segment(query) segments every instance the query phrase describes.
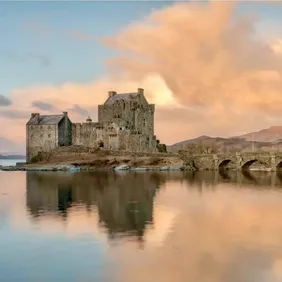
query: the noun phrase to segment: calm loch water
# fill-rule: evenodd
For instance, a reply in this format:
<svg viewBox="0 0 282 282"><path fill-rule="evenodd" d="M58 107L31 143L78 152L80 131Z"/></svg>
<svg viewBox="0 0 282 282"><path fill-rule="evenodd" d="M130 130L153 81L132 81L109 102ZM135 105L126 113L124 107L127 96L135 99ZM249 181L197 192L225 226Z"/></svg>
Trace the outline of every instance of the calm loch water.
<svg viewBox="0 0 282 282"><path fill-rule="evenodd" d="M28 172L0 172L0 281L49 282L61 281L76 282L90 281L125 282L187 282L274 282L282 281L282 175L274 173L215 173L211 172L185 173L118 173L98 172L94 173Z"/></svg>

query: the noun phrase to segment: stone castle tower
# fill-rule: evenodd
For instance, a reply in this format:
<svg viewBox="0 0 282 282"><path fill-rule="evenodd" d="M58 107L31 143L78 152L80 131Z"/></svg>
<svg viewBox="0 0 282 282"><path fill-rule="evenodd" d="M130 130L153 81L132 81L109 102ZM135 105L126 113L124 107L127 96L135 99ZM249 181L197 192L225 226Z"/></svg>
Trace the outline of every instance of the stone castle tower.
<svg viewBox="0 0 282 282"><path fill-rule="evenodd" d="M108 97L104 104L98 106L98 122L93 122L89 117L85 123L79 123L73 124L73 144L78 145L82 145L91 147L97 145L108 149L134 151L156 151L156 137L154 134L154 120L155 104L149 104L144 95L144 89L138 88L137 92L127 93L118 93L114 91L108 91Z"/></svg>
<svg viewBox="0 0 282 282"><path fill-rule="evenodd" d="M120 129L134 131L138 132L136 134L154 135L154 120L155 104L149 104L144 96L144 90L139 87L138 92L134 93L118 94L116 92L112 91L109 92L109 96L103 105L98 106L98 123L112 122L119 125Z"/></svg>

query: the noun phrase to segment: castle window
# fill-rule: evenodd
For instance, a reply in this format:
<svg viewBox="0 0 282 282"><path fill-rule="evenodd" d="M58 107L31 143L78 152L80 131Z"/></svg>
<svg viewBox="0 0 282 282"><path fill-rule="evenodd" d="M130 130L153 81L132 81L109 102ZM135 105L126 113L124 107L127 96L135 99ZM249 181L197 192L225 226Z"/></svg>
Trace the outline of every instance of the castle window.
<svg viewBox="0 0 282 282"><path fill-rule="evenodd" d="M40 126L40 130L41 129L44 127Z"/></svg>
<svg viewBox="0 0 282 282"><path fill-rule="evenodd" d="M121 130L122 130L121 126L120 129Z"/></svg>
<svg viewBox="0 0 282 282"><path fill-rule="evenodd" d="M48 134L48 138L52 137L51 136L51 134Z"/></svg>

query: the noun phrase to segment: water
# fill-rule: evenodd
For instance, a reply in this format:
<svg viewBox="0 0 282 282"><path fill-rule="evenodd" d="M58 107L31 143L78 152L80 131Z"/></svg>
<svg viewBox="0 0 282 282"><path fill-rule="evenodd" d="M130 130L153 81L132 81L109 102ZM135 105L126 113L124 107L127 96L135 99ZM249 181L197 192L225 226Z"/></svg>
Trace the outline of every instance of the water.
<svg viewBox="0 0 282 282"><path fill-rule="evenodd" d="M25 159L0 159L0 166L9 166L16 165L17 162L25 162Z"/></svg>
<svg viewBox="0 0 282 282"><path fill-rule="evenodd" d="M228 173L199 172L195 173L116 173L10 172L0 172L0 281L47 282L65 281L72 282L92 281L123 282L181 282L277 282L282 280L282 175L268 172Z"/></svg>

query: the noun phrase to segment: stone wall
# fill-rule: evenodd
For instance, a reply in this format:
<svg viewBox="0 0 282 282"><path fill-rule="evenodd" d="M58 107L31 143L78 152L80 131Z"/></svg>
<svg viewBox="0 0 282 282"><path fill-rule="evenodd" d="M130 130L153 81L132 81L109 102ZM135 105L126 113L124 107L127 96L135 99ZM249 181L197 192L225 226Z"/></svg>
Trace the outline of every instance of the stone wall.
<svg viewBox="0 0 282 282"><path fill-rule="evenodd" d="M109 122L99 123L89 122L91 123L76 123L72 125L72 144L76 146L82 146L92 148L99 147L102 141L103 148L111 150L123 150L127 151L136 152L145 151L152 152L156 151L156 139L153 135L138 134L127 129L121 129L118 125Z"/></svg>
<svg viewBox="0 0 282 282"><path fill-rule="evenodd" d="M58 146L58 129L57 125L27 125L26 132L26 138L27 151L26 153L27 159L28 162L40 152L49 152Z"/></svg>
<svg viewBox="0 0 282 282"><path fill-rule="evenodd" d="M177 154L170 153L150 152L132 152L124 150L109 150L102 148L100 149L107 155L114 156L112 157L119 156L124 156L129 155L127 156L144 157L151 157L151 156L164 158L162 157L179 157L179 155ZM93 148L82 146L71 146L67 147L57 147L54 151L55 154L59 154L64 153L62 154L83 153L95 153L97 148Z"/></svg>
<svg viewBox="0 0 282 282"><path fill-rule="evenodd" d="M73 123L72 126L72 145L79 145L87 147L94 147L98 146L98 142L103 140L104 136L104 126L101 124L93 122L89 123Z"/></svg>

